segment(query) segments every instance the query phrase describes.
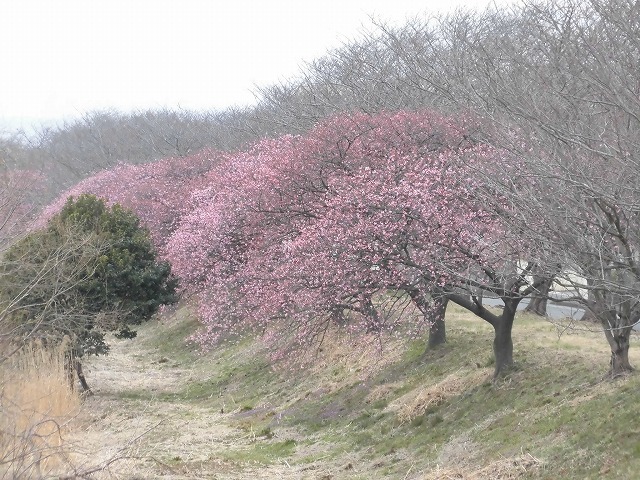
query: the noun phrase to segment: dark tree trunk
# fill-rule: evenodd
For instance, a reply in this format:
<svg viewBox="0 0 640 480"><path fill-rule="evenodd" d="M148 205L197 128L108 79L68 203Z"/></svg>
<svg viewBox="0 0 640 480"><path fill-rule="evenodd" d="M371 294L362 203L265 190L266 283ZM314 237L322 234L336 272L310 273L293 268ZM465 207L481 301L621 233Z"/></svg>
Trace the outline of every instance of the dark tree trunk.
<svg viewBox="0 0 640 480"><path fill-rule="evenodd" d="M530 301L525 310L525 312L541 316L547 316L547 307L549 291L553 282L553 278L546 278L533 275L534 284L539 284L538 289L531 293Z"/></svg>
<svg viewBox="0 0 640 480"><path fill-rule="evenodd" d="M615 377L623 375L634 370L629 361L629 336L616 336L616 346L612 350L610 365L610 372L612 377Z"/></svg>
<svg viewBox="0 0 640 480"><path fill-rule="evenodd" d="M366 333L378 333L382 331L383 325L382 318L381 318L370 297L366 296L361 302L361 307L365 317L366 327Z"/></svg>
<svg viewBox="0 0 640 480"><path fill-rule="evenodd" d="M468 296L452 294L449 299L478 316L492 325L494 329L494 337L493 348L495 359L495 365L494 378L498 377L507 370L513 366L513 353L512 330L518 304L521 300L521 297L513 298L508 297L502 299L504 303L504 308L500 317L494 314L485 308L480 301L470 300Z"/></svg>
<svg viewBox="0 0 640 480"><path fill-rule="evenodd" d="M74 366L78 376L80 382L84 392L90 394L92 394L91 390L87 382L83 372L82 365L80 361L76 359L74 362Z"/></svg>
<svg viewBox="0 0 640 480"><path fill-rule="evenodd" d="M408 288L406 291L418 309L423 315L425 320L429 326L428 350L442 344L446 343L446 332L445 317L446 309L449 299L445 296L440 296L429 301L426 294L417 288Z"/></svg>
<svg viewBox="0 0 640 480"><path fill-rule="evenodd" d="M514 315L508 313L506 305L504 311L500 317L500 321L494 326L495 335L493 339L493 353L495 357L496 363L495 369L492 377L496 378L513 366L513 341L511 337L511 332L513 328L513 323Z"/></svg>
<svg viewBox="0 0 640 480"><path fill-rule="evenodd" d="M84 375L81 362L77 358L67 357L66 368L68 377L70 384L70 388L75 391L75 375L77 375L83 390L86 394L92 395L92 392Z"/></svg>
<svg viewBox="0 0 640 480"><path fill-rule="evenodd" d="M611 349L610 368L610 375L614 378L630 372L634 370L630 363L629 358L630 335L632 330L631 326L618 326L611 320L616 319L614 314L609 316L609 320L607 320L607 315L605 314L600 317L606 337ZM626 324L629 322L623 322Z"/></svg>
<svg viewBox="0 0 640 480"><path fill-rule="evenodd" d="M439 345L446 343L446 335L445 316L448 300L445 296L434 300L434 302L429 330L428 348L433 348Z"/></svg>
<svg viewBox="0 0 640 480"><path fill-rule="evenodd" d="M347 325L348 321L344 313L344 308L341 306L337 306L332 308L330 312L330 318L334 323L340 327L343 327Z"/></svg>
<svg viewBox="0 0 640 480"><path fill-rule="evenodd" d="M623 303L614 297L610 292L602 290L593 290L593 301L589 301L588 312L600 322L603 328L605 336L610 346L611 351L610 364L610 374L612 378L618 377L634 370L629 361L629 354L630 338L635 320L633 319L637 315L629 311L625 311ZM611 306L616 305L618 308Z"/></svg>

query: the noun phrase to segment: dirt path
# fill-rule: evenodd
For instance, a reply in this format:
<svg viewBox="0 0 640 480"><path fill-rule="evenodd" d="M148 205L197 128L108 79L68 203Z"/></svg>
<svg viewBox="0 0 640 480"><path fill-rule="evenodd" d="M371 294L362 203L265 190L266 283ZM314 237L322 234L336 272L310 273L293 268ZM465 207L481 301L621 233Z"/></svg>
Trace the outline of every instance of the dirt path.
<svg viewBox="0 0 640 480"><path fill-rule="evenodd" d="M90 359L84 368L95 395L87 398L77 421L80 427L74 436L75 463L83 466L80 470L101 465L106 467L92 478L150 479L238 478L319 478L304 475L287 465L249 465L222 459L220 452L232 447L236 450L250 444L255 437L226 423L224 413L204 405L195 406L180 400L176 394L196 378L197 372L182 367L145 349L141 340L131 341L113 339L110 356Z"/></svg>

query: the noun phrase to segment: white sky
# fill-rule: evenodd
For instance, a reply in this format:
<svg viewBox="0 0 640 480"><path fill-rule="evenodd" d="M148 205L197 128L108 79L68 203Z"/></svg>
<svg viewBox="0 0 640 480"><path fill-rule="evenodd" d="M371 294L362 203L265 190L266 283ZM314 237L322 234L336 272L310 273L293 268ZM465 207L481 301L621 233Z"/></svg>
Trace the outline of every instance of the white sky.
<svg viewBox="0 0 640 480"><path fill-rule="evenodd" d="M250 104L253 100L252 89L257 85L265 86L296 75L303 61L315 59L345 41L357 38L358 32L370 25L369 16L397 24L424 11L446 11L458 6L486 6L488 0L213 0L0 0L0 132L75 116L91 110L111 108L123 110L169 107L199 110L222 109L228 106Z"/></svg>

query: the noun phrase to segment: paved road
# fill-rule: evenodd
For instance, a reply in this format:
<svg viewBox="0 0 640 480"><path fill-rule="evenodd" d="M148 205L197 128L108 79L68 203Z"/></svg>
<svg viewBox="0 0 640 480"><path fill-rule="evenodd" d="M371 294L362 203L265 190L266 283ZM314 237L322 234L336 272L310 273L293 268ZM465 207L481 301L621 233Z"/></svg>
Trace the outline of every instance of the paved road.
<svg viewBox="0 0 640 480"><path fill-rule="evenodd" d="M584 309L573 306L556 304L549 301L547 307L547 314L550 319L555 320L559 320L567 318L572 318L575 320L581 320L585 312ZM490 306L503 306L504 304L500 298L483 297L483 303ZM524 298L518 306L518 310L524 310L529 302L529 298ZM640 322L634 325L633 330L640 332Z"/></svg>
<svg viewBox="0 0 640 480"><path fill-rule="evenodd" d="M584 314L584 310L580 308L555 304L551 302L548 302L547 309L547 315L552 319L557 320L571 317L576 320L580 320ZM495 298L483 297L483 303L490 306L502 306L504 305L501 299ZM529 303L529 299L525 297L518 306L518 310L524 310Z"/></svg>

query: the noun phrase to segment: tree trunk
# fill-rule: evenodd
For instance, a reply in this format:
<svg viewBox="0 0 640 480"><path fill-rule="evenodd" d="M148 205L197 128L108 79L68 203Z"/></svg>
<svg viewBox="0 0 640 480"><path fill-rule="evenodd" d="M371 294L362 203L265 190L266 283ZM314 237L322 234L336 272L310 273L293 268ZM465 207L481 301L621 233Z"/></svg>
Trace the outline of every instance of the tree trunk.
<svg viewBox="0 0 640 480"><path fill-rule="evenodd" d="M84 392L92 396L92 392L88 384L84 375L81 362L77 358L67 357L66 366L67 373L70 384L70 388L75 391L75 382L74 378L77 373L77 375Z"/></svg>
<svg viewBox="0 0 640 480"><path fill-rule="evenodd" d="M634 370L629 361L629 336L617 336L616 341L616 347L612 349L610 365L610 372L612 377L615 377L623 375Z"/></svg>
<svg viewBox="0 0 640 480"><path fill-rule="evenodd" d="M336 325L340 327L344 327L347 325L348 321L344 313L344 308L341 306L336 306L330 310L330 318Z"/></svg>
<svg viewBox="0 0 640 480"><path fill-rule="evenodd" d="M74 366L84 392L90 394L91 396L92 392L87 382L82 369L82 365L80 361L76 359L74 362Z"/></svg>
<svg viewBox="0 0 640 480"><path fill-rule="evenodd" d="M501 316L494 326L494 338L493 347L495 359L495 365L494 378L498 377L507 370L513 366L513 352L512 329L516 311L519 300L504 300L505 306Z"/></svg>
<svg viewBox="0 0 640 480"><path fill-rule="evenodd" d="M361 307L365 317L366 327L366 333L380 333L383 328L383 321L373 303L370 296L365 296L361 301Z"/></svg>
<svg viewBox="0 0 640 480"><path fill-rule="evenodd" d="M504 307L501 315L497 316L488 310L479 302L470 301L466 295L450 294L448 298L455 303L463 307L486 321L494 327L494 337L493 348L495 359L495 365L494 378L498 377L508 369L513 366L513 352L512 329L517 307L522 297L510 298L512 297L501 297L504 303Z"/></svg>
<svg viewBox="0 0 640 480"><path fill-rule="evenodd" d="M444 297L443 298L435 299L434 302L429 330L428 347L430 349L442 344L446 343L446 339L445 316L448 299Z"/></svg>
<svg viewBox="0 0 640 480"><path fill-rule="evenodd" d="M423 315L425 320L429 327L428 350L442 344L446 343L446 335L445 314L447 305L449 300L446 296L441 296L430 301L425 293L417 288L407 288L406 291L418 309Z"/></svg>
<svg viewBox="0 0 640 480"><path fill-rule="evenodd" d="M630 335L633 327L622 326L618 327L611 321L607 320L607 315L602 315L601 319L606 337L611 349L610 368L610 374L612 378L618 377L634 370L629 361L629 357Z"/></svg>
<svg viewBox="0 0 640 480"><path fill-rule="evenodd" d="M532 293L529 303L525 309L525 312L545 317L547 314L547 307L549 291L550 291L553 280L553 278L544 279L544 278L534 275L534 284L540 282L541 282L537 290Z"/></svg>

